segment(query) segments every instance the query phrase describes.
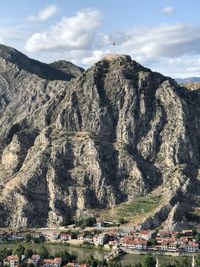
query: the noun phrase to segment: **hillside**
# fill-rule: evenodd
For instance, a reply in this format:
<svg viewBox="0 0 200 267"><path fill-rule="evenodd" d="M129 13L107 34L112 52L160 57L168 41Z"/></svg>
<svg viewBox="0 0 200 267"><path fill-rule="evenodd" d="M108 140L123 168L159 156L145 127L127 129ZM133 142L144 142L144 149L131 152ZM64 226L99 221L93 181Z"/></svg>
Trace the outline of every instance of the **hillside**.
<svg viewBox="0 0 200 267"><path fill-rule="evenodd" d="M199 90L192 91L180 86L173 80L144 67L125 55L119 55L104 58L85 71L81 70L76 78L66 71L60 70L60 66L50 65L50 80L47 65L30 59L15 50L0 46L0 153L1 157L0 168L1 189L0 194L0 226L42 226L58 224L64 224L75 216L97 213L97 211L112 210L114 214L126 207L131 218L143 214L139 221L143 223L143 228L166 226L176 229L196 224L200 219L198 211L200 207L199 171L200 155L200 99ZM28 68L23 59L29 60ZM145 205L143 196L147 199Z"/></svg>

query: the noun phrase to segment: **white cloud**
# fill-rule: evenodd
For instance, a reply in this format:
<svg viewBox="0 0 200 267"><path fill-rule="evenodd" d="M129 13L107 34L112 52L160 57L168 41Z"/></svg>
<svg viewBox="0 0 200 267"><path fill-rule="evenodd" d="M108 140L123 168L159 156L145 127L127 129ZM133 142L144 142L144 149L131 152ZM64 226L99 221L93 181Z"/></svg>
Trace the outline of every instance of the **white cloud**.
<svg viewBox="0 0 200 267"><path fill-rule="evenodd" d="M58 12L58 9L56 5L50 5L48 6L43 9L39 11L37 15L30 15L27 19L32 22L42 22L47 20L53 16Z"/></svg>
<svg viewBox="0 0 200 267"><path fill-rule="evenodd" d="M135 56L138 56L147 60L152 59L157 59L160 57L178 57L185 54L191 54L200 53L200 26L195 26L180 24L171 25L166 24L154 27L142 27L133 29L128 31L121 34L118 42L116 37L117 48L119 52L125 53L129 53ZM113 39L113 34L111 35L106 35L103 37L106 42L110 44Z"/></svg>
<svg viewBox="0 0 200 267"><path fill-rule="evenodd" d="M14 26L10 26L6 25L0 23L0 42L3 43L8 44L10 45L13 41L15 47L16 45L15 43L24 41L29 35L29 33L28 32L24 30L24 28L18 25Z"/></svg>
<svg viewBox="0 0 200 267"><path fill-rule="evenodd" d="M172 24L164 24L152 27L138 27L123 31L107 33L98 33L97 30L101 23L101 15L98 10L86 9L79 12L72 17L65 17L59 22L43 32L33 34L26 43L26 49L31 57L34 53L41 59L46 58L47 61L59 59L66 59L84 67L87 67L99 60L107 53L112 53L113 49L112 45L115 40L116 44L116 52L122 54L129 54L135 60L155 70L162 72L166 75L183 77L184 76L199 76L200 69L196 63L200 56L200 25Z"/></svg>
<svg viewBox="0 0 200 267"><path fill-rule="evenodd" d="M150 63L149 66L150 67L154 70L158 71L164 74L165 75L170 76L176 78L196 77L200 77L200 55L189 55L191 56L186 55L182 55L182 56L175 58L160 58L155 61Z"/></svg>
<svg viewBox="0 0 200 267"><path fill-rule="evenodd" d="M164 7L161 11L163 14L168 15L168 16L173 14L175 10L174 9L173 7L167 6L168 7Z"/></svg>
<svg viewBox="0 0 200 267"><path fill-rule="evenodd" d="M101 22L101 15L98 10L90 9L85 9L77 12L75 16L71 17L64 17L61 21L54 25L53 25L47 30L43 32L33 34L28 40L25 45L25 49L30 52L35 52L49 50L63 49L72 50L91 49L95 36L96 29L100 26Z"/></svg>
<svg viewBox="0 0 200 267"><path fill-rule="evenodd" d="M135 28L131 30L109 34L102 34L98 36L97 44L95 45L96 49L82 59L79 56L79 62L86 65L90 64L103 57L105 54L113 51L112 44L113 40L115 40L117 53L124 54L129 54L135 60L155 70L174 77L200 76L200 26L196 26L180 24L171 25L167 24L153 27L145 27Z"/></svg>

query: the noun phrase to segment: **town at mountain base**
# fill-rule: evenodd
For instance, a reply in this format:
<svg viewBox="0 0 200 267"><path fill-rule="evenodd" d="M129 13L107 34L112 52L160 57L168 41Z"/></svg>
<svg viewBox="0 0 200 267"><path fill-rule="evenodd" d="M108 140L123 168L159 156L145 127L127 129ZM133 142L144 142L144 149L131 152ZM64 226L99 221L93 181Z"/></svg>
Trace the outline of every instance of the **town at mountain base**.
<svg viewBox="0 0 200 267"><path fill-rule="evenodd" d="M76 217L95 214L101 217L103 211L115 215L123 207L127 207L126 213L120 213L134 224L140 222L143 228L167 227L174 231L196 226L200 221L200 171L200 89L191 90L179 85L172 79L143 67L128 56L118 55L104 58L85 71L73 64L61 62L48 65L31 59L14 49L0 45L0 172L0 227L23 227L64 225L70 220Z"/></svg>

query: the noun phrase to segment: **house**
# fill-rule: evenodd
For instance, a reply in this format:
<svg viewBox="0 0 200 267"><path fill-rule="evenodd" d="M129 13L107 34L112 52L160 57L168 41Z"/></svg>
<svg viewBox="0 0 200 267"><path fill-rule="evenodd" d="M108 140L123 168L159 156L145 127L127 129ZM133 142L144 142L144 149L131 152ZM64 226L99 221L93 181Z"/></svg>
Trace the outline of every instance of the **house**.
<svg viewBox="0 0 200 267"><path fill-rule="evenodd" d="M85 237L85 233L82 233L78 235L77 238L79 241L83 241Z"/></svg>
<svg viewBox="0 0 200 267"><path fill-rule="evenodd" d="M142 226L143 225L139 224L135 227L136 231L141 231L142 227Z"/></svg>
<svg viewBox="0 0 200 267"><path fill-rule="evenodd" d="M142 250L146 250L147 248L147 240L137 240L139 241L135 241L135 249Z"/></svg>
<svg viewBox="0 0 200 267"><path fill-rule="evenodd" d="M71 240L71 235L69 234L61 234L60 237L61 241L64 241Z"/></svg>
<svg viewBox="0 0 200 267"><path fill-rule="evenodd" d="M164 238L169 238L171 236L171 232L169 231L160 230L157 235L157 237Z"/></svg>
<svg viewBox="0 0 200 267"><path fill-rule="evenodd" d="M28 263L31 263L35 266L39 265L40 257L40 255L32 255L32 256L29 260L28 258Z"/></svg>
<svg viewBox="0 0 200 267"><path fill-rule="evenodd" d="M160 249L164 251L167 251L168 249L168 247L169 241L163 241L160 246Z"/></svg>
<svg viewBox="0 0 200 267"><path fill-rule="evenodd" d="M6 260L7 262L8 260L10 267L14 267L18 265L19 261L19 257L16 255L14 256L15 255L9 256L6 258Z"/></svg>
<svg viewBox="0 0 200 267"><path fill-rule="evenodd" d="M148 230L144 230L140 231L138 236L142 239L147 240L147 241L151 239L153 234L153 232Z"/></svg>
<svg viewBox="0 0 200 267"><path fill-rule="evenodd" d="M123 236L125 237L121 238L121 242L122 246L125 246L125 248L128 244L133 243L129 241L134 241L134 237L132 236Z"/></svg>
<svg viewBox="0 0 200 267"><path fill-rule="evenodd" d="M38 232L32 232L31 235L32 238L35 239L36 239L40 238L41 234Z"/></svg>
<svg viewBox="0 0 200 267"><path fill-rule="evenodd" d="M93 242L97 245L103 245L108 242L108 235L106 234L100 234L93 237Z"/></svg>
<svg viewBox="0 0 200 267"><path fill-rule="evenodd" d="M147 249L147 241L145 240L139 239L141 240L137 239L138 240L131 239L127 239L126 242L126 247L130 248L130 249L145 250Z"/></svg>
<svg viewBox="0 0 200 267"><path fill-rule="evenodd" d="M193 235L193 231L191 230L183 230L182 232L185 236L189 236L192 237Z"/></svg>
<svg viewBox="0 0 200 267"><path fill-rule="evenodd" d="M161 243L166 242L171 243L172 242L176 242L177 239L173 237L165 238L156 237L156 242L159 244L163 244Z"/></svg>
<svg viewBox="0 0 200 267"><path fill-rule="evenodd" d="M127 236L122 238L122 246L129 247L127 248L141 250L146 250L147 248L147 240L145 240L138 238L134 239L134 237L132 236Z"/></svg>
<svg viewBox="0 0 200 267"><path fill-rule="evenodd" d="M192 253L197 252L199 248L199 244L195 242L189 241L187 245L186 245L184 249L186 253L187 252Z"/></svg>
<svg viewBox="0 0 200 267"><path fill-rule="evenodd" d="M53 239L56 239L54 240L59 239L60 235L60 233L58 232L53 232L52 235Z"/></svg>
<svg viewBox="0 0 200 267"><path fill-rule="evenodd" d="M25 239L25 236L21 233L17 233L16 238L17 240L21 240L21 241Z"/></svg>
<svg viewBox="0 0 200 267"><path fill-rule="evenodd" d="M133 249L135 249L135 240L133 239L126 239L124 245L125 246L128 248Z"/></svg>
<svg viewBox="0 0 200 267"><path fill-rule="evenodd" d="M11 234L7 234L7 241L15 241L17 239L17 235L14 233L9 233Z"/></svg>
<svg viewBox="0 0 200 267"><path fill-rule="evenodd" d="M178 248L176 243L172 242L173 243L169 243L168 247L168 251L170 251L174 252L178 251Z"/></svg>
<svg viewBox="0 0 200 267"><path fill-rule="evenodd" d="M55 258L53 259L44 259L43 262L43 266L48 267L60 267L61 265L62 259L60 258Z"/></svg>
<svg viewBox="0 0 200 267"><path fill-rule="evenodd" d="M99 228L105 227L105 222L100 220L101 221L97 221L96 226Z"/></svg>
<svg viewBox="0 0 200 267"><path fill-rule="evenodd" d="M186 237L180 237L182 238L177 238L175 242L176 244L180 245L187 244L189 241L190 240Z"/></svg>

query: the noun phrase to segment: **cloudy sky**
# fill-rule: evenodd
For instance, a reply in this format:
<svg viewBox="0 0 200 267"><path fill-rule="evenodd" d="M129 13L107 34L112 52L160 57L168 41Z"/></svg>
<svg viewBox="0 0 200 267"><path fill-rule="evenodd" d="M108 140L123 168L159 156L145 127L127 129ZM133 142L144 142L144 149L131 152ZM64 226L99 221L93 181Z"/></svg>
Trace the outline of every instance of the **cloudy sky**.
<svg viewBox="0 0 200 267"><path fill-rule="evenodd" d="M1 0L0 17L0 43L14 47L31 57L46 62L51 62L60 59L65 59L86 68L101 58L107 53L113 52L113 42L116 43L116 52L118 53L131 55L133 59L152 69L173 77L182 77L200 76L200 0L53 0Z"/></svg>

